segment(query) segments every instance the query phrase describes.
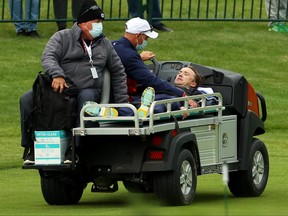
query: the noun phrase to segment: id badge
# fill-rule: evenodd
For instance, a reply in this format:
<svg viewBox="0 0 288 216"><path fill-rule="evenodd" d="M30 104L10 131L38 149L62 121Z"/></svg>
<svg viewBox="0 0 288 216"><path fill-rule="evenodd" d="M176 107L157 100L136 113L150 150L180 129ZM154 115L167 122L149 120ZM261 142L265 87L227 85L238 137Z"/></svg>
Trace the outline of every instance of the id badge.
<svg viewBox="0 0 288 216"><path fill-rule="evenodd" d="M90 68L92 75L93 79L99 78L98 77L97 71L95 67L91 67L91 70Z"/></svg>

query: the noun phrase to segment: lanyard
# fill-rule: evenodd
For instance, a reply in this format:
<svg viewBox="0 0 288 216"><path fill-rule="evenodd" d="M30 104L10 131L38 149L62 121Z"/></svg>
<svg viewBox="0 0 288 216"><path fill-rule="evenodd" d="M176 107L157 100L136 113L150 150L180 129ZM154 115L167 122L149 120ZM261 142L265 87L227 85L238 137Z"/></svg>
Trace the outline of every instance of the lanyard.
<svg viewBox="0 0 288 216"><path fill-rule="evenodd" d="M89 61L93 67L92 51L91 47L92 41L91 41L89 46L87 46L86 42L82 39L84 46L88 54L90 61Z"/></svg>
<svg viewBox="0 0 288 216"><path fill-rule="evenodd" d="M96 69L93 64L92 54L92 50L91 47L92 41L91 41L89 46L87 46L86 42L82 39L84 46L88 54L90 61L89 61L91 65L91 66L90 70L93 78L94 79L98 78L98 74Z"/></svg>

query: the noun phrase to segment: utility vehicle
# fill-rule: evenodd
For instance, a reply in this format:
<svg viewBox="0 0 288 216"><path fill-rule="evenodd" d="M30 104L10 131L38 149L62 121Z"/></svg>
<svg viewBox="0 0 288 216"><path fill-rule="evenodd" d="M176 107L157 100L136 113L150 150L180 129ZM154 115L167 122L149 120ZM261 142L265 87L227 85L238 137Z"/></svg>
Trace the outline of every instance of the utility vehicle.
<svg viewBox="0 0 288 216"><path fill-rule="evenodd" d="M260 93L256 92L242 74L184 61L155 61L148 66L152 73L169 82L173 85L174 78L180 69L191 64L201 74L205 77L205 83L200 87L209 87L213 89L214 93L157 101L152 102L149 117L138 119L136 108L130 104L109 104L109 99L104 100L102 104L93 105L89 104L84 106L80 115L80 126L72 130L74 141L72 146L73 156L72 164L40 165L34 165L24 166L25 169L39 169L42 193L47 203L53 205L61 205L76 204L80 201L82 194L88 183L92 183L91 192L114 192L118 190L118 183L123 182L124 187L130 192L154 193L166 205L186 205L191 204L196 193L197 176L214 173L223 174L222 166L227 165L229 179L228 186L232 194L236 196L259 196L265 189L268 180L269 170L269 160L267 148L258 136L265 133L264 123L267 117L265 99ZM134 116L125 117L121 116L115 117L111 116L101 117L88 117L84 115L84 110L92 106L105 107L109 108L128 107L133 110ZM202 99L201 107L189 109L187 99ZM171 103L182 100L187 110L171 110ZM167 105L167 112L154 114L153 110L156 105L161 103ZM210 98L215 96L218 100L217 104L209 105L204 102ZM110 93L109 77L105 78L106 95ZM99 122L99 127L85 127L87 122ZM181 118L184 112L190 114L186 119ZM75 144L77 139L81 139L81 147Z"/></svg>

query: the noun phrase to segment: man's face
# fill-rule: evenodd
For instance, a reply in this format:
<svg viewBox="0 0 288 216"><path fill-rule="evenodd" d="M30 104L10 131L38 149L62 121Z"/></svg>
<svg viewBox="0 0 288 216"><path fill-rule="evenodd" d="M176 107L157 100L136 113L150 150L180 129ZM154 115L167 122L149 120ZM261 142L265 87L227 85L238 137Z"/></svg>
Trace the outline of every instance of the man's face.
<svg viewBox="0 0 288 216"><path fill-rule="evenodd" d="M79 24L79 26L82 30L82 35L84 39L92 40L94 39L90 33L89 32L91 29L92 31L92 23L99 23L103 21L100 19L96 19L94 20L88 21L84 23Z"/></svg>
<svg viewBox="0 0 288 216"><path fill-rule="evenodd" d="M134 35L136 36L136 40L137 40L139 45L143 43L144 39L145 40L147 41L149 37L147 35L139 33L139 34Z"/></svg>
<svg viewBox="0 0 288 216"><path fill-rule="evenodd" d="M175 85L177 85L185 87L194 87L196 86L195 77L194 79L195 75L194 71L191 68L185 67L178 72L178 74L175 79Z"/></svg>

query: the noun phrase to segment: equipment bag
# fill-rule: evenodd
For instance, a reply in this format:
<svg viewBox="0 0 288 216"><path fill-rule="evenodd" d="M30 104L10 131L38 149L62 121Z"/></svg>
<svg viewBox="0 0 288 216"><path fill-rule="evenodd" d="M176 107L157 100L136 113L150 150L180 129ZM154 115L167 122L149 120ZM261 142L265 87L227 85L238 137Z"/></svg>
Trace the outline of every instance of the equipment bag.
<svg viewBox="0 0 288 216"><path fill-rule="evenodd" d="M77 113L77 102L76 100L77 90L72 82L66 81L69 87L62 92L64 93L54 92L51 86L52 80L48 73L39 72L39 73L33 85L33 106L32 111L30 115L30 127L32 134L33 139L34 137L34 131L63 130L69 130L73 128L76 119Z"/></svg>

